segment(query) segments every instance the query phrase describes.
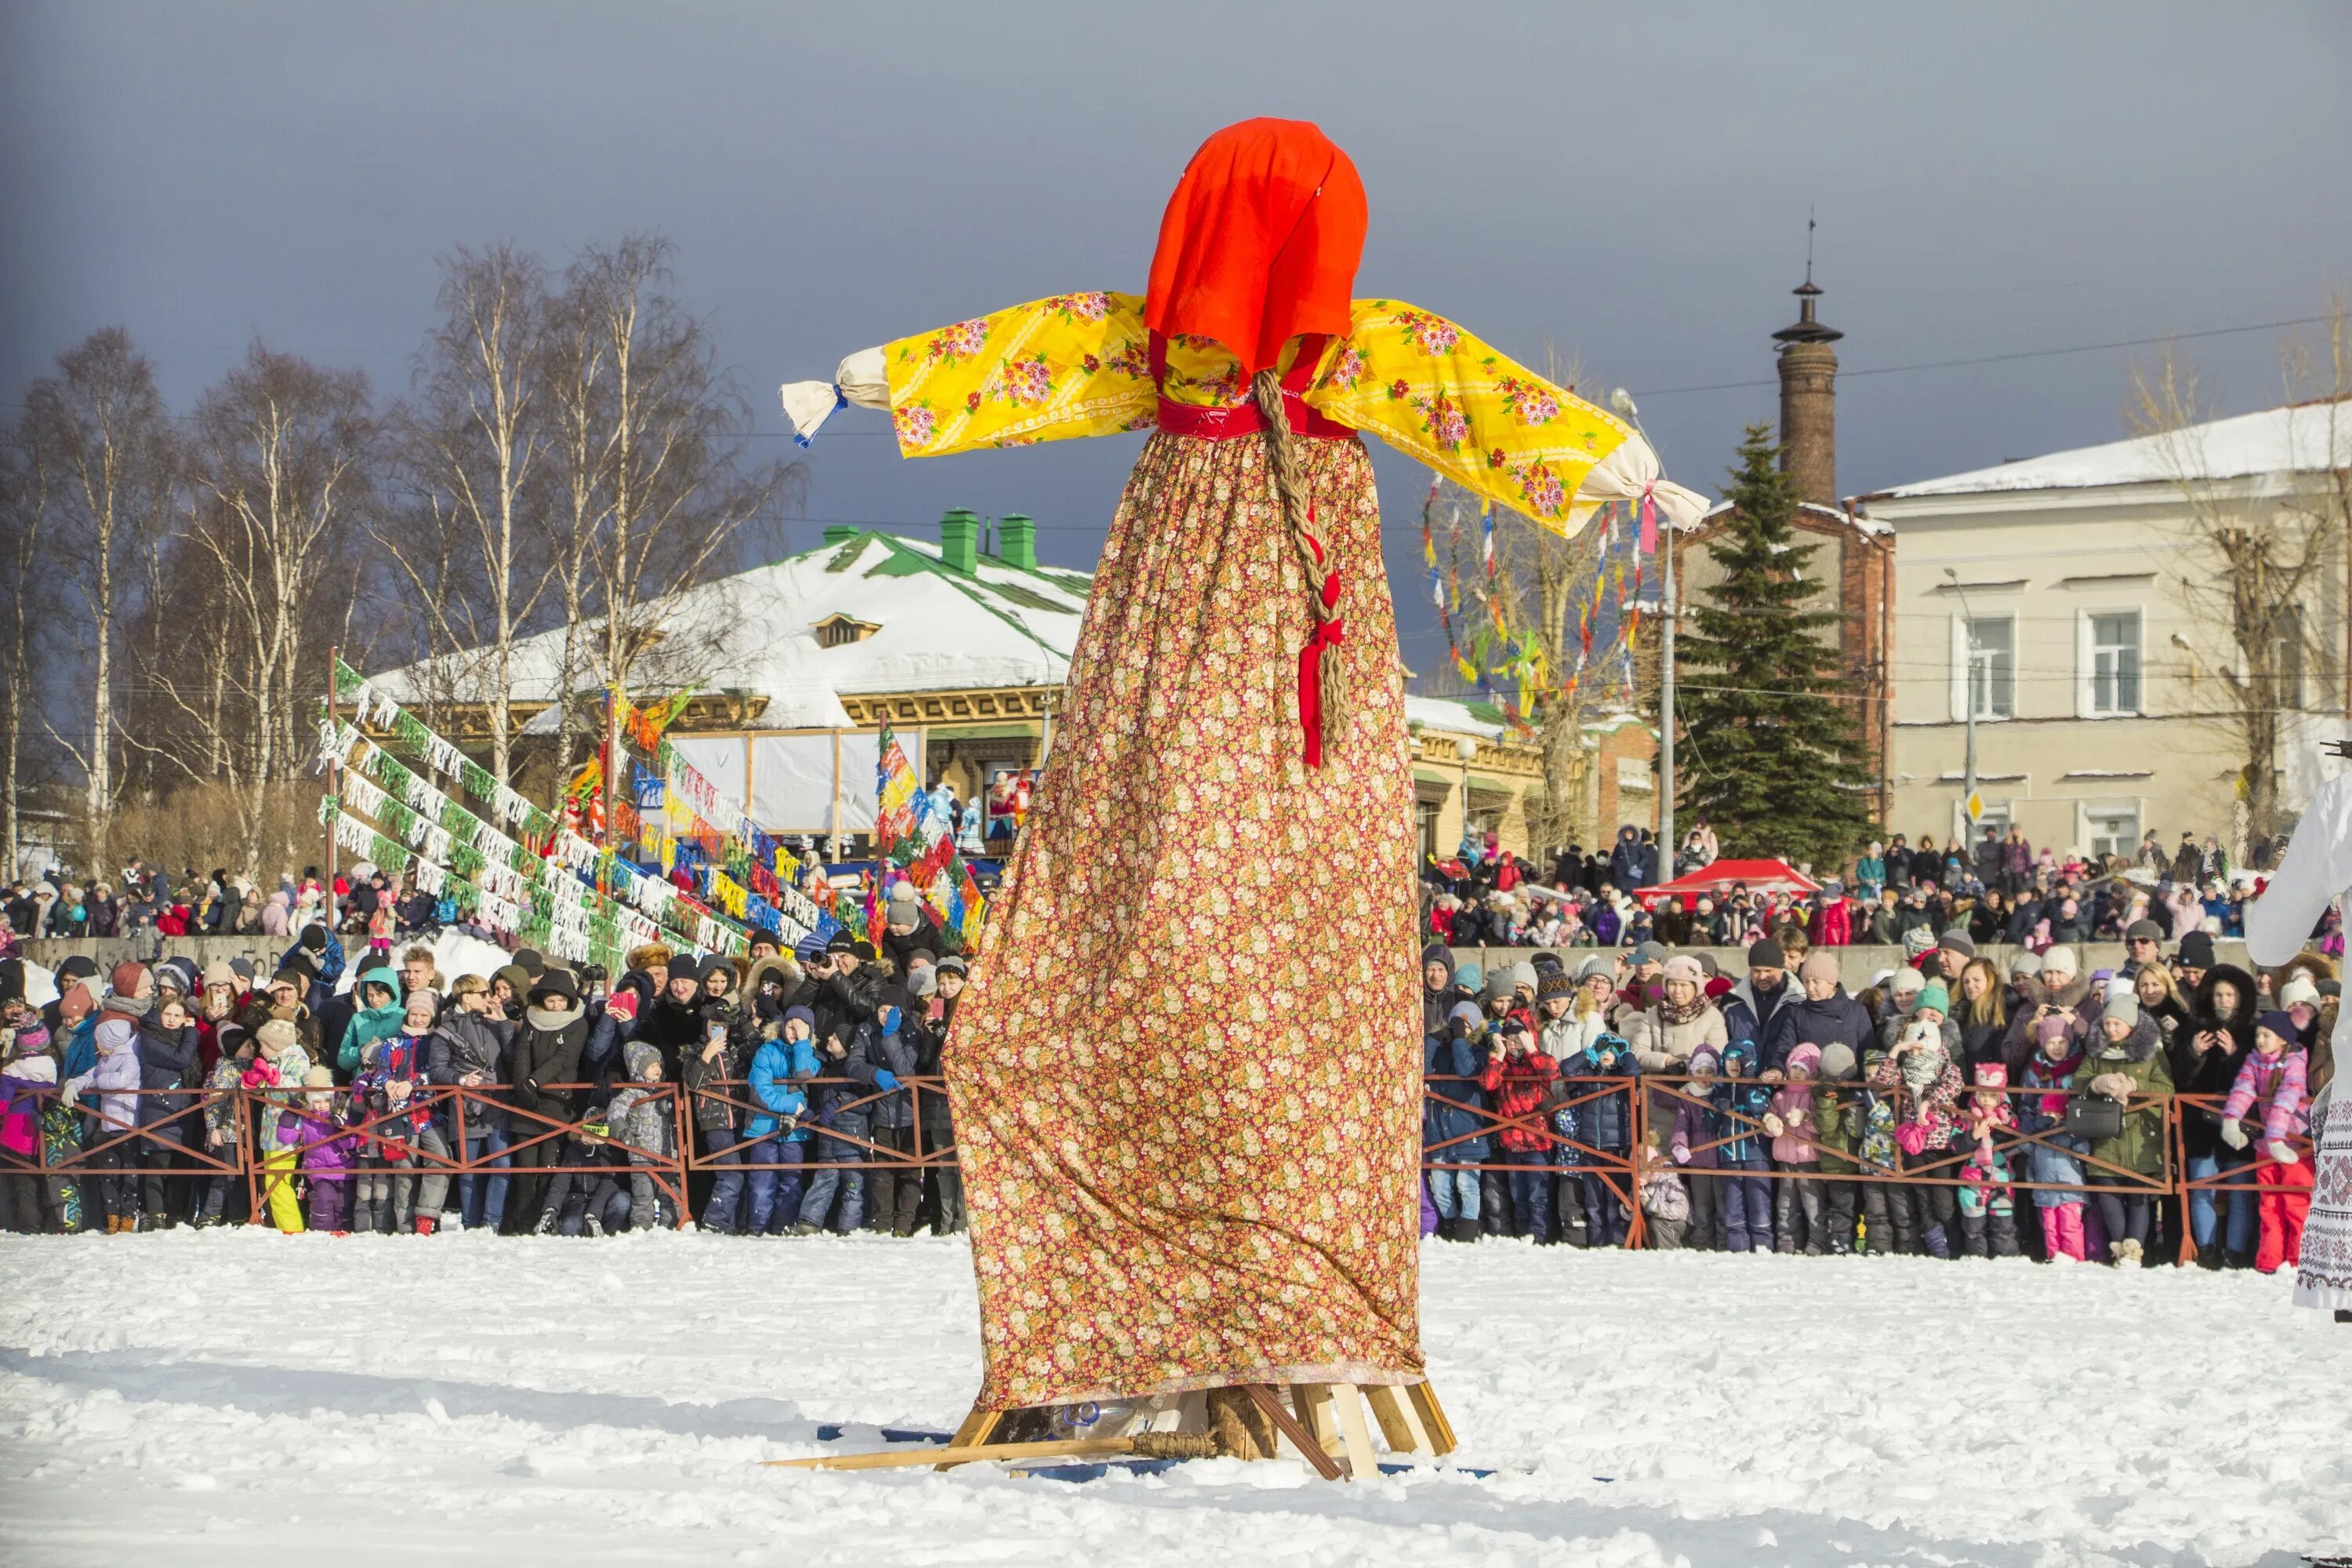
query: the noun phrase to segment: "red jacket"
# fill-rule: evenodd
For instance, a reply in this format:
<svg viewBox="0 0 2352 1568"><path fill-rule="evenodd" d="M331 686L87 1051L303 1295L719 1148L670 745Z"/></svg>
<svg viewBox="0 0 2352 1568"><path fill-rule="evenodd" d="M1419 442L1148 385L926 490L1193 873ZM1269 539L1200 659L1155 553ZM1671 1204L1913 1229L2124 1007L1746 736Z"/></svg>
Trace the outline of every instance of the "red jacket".
<svg viewBox="0 0 2352 1568"><path fill-rule="evenodd" d="M1507 1053L1491 1058L1480 1080L1481 1088L1496 1097L1496 1111L1500 1118L1527 1117L1540 1126L1539 1113L1549 1087L1559 1077L1556 1058L1538 1049L1515 1058ZM1505 1125L1498 1134L1503 1148L1511 1152L1539 1152L1550 1150L1553 1141L1549 1133L1529 1128Z"/></svg>

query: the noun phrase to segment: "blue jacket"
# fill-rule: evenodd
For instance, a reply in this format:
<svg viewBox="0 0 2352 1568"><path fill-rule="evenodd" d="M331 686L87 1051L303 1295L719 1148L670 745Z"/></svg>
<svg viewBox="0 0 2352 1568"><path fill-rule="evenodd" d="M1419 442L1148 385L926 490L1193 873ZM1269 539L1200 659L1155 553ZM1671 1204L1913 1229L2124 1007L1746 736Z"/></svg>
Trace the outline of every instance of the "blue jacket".
<svg viewBox="0 0 2352 1568"><path fill-rule="evenodd" d="M1630 1090L1611 1090L1595 1094L1596 1086L1590 1083L1565 1083L1560 1087L1570 1098L1584 1100L1572 1109L1580 1132L1580 1141L1589 1148L1610 1153L1627 1153L1632 1148L1633 1110ZM1630 1044L1608 1036L1588 1044L1572 1063L1562 1063L1563 1078L1584 1079L1622 1077L1630 1079L1640 1075ZM1616 1057L1613 1067L1601 1066L1602 1054L1612 1049Z"/></svg>
<svg viewBox="0 0 2352 1568"><path fill-rule="evenodd" d="M1785 977L1780 991L1759 999L1750 980L1742 978L1726 995L1720 1005L1728 1043L1736 1044L1744 1040L1761 1050L1773 1026L1790 1003L1805 1000L1805 994L1793 973Z"/></svg>
<svg viewBox="0 0 2352 1568"><path fill-rule="evenodd" d="M1769 1110L1777 1085L1746 1078L1735 1079L1727 1078L1717 1082L1711 1099L1721 1114L1715 1136L1727 1140L1717 1152L1723 1166L1769 1163L1769 1142L1760 1127L1756 1125ZM1747 1118L1748 1121L1736 1121L1729 1112Z"/></svg>
<svg viewBox="0 0 2352 1568"><path fill-rule="evenodd" d="M750 1098L762 1108L749 1120L744 1134L746 1142L755 1142L776 1134L784 1116L798 1118L807 1113L808 1095L797 1083L817 1076L818 1065L813 1042L776 1039L764 1042L757 1051L748 1075ZM811 1135L805 1128L797 1126L781 1139L787 1142L806 1142Z"/></svg>
<svg viewBox="0 0 2352 1568"><path fill-rule="evenodd" d="M1799 988L1793 997L1780 1002L1759 1040L1761 1069L1785 1069L1789 1056L1799 1044L1809 1043L1825 1048L1835 1042L1844 1044L1853 1052L1856 1062L1876 1041L1876 1030L1865 1007L1841 986L1825 1001L1815 1003ZM1740 1038L1726 1008L1727 1038ZM1752 1010L1743 1006L1744 1020L1753 1016Z"/></svg>
<svg viewBox="0 0 2352 1568"><path fill-rule="evenodd" d="M319 1016L336 994L336 984L344 973L346 956L338 936L329 928L326 931L326 946L313 959L320 966L320 973L305 1000L313 1016ZM278 968L282 971L298 953L308 954L298 935L297 941L283 952L278 962ZM324 925L324 921L310 922Z"/></svg>
<svg viewBox="0 0 2352 1568"><path fill-rule="evenodd" d="M1430 1086L1429 1092L1442 1094L1457 1106L1425 1098L1423 1131L1425 1149L1458 1138L1465 1139L1429 1156L1438 1163L1483 1163L1490 1158L1492 1140L1482 1129L1492 1127L1491 1120L1459 1107L1464 1104L1490 1109L1491 1101L1476 1082L1486 1066L1485 1051L1473 1040L1454 1038L1449 1029L1424 1036L1424 1076L1465 1079Z"/></svg>

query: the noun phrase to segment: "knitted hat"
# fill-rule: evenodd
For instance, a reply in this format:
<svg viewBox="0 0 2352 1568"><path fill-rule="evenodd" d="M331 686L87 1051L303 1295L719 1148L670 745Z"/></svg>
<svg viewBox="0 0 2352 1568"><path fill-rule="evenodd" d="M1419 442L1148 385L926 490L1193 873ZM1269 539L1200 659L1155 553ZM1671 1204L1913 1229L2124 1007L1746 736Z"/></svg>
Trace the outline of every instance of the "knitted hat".
<svg viewBox="0 0 2352 1568"><path fill-rule="evenodd" d="M911 968L907 979L907 988L915 998L929 998L937 994L937 983L934 969L929 965L918 965Z"/></svg>
<svg viewBox="0 0 2352 1568"><path fill-rule="evenodd" d="M1668 960L1668 951L1664 944L1654 940L1640 943L1633 951L1634 961L1638 963L1665 963Z"/></svg>
<svg viewBox="0 0 2352 1568"><path fill-rule="evenodd" d="M1764 938L1751 944L1747 953L1747 963L1751 971L1758 968L1786 969L1785 952L1778 942L1770 938Z"/></svg>
<svg viewBox="0 0 2352 1568"><path fill-rule="evenodd" d="M1820 1052L1820 1077L1828 1081L1840 1081L1853 1078L1856 1069L1855 1056L1852 1047L1841 1042L1833 1042Z"/></svg>
<svg viewBox="0 0 2352 1568"><path fill-rule="evenodd" d="M1539 1000L1572 997L1576 989L1576 983L1564 970L1555 967L1546 971L1538 980L1538 995Z"/></svg>
<svg viewBox="0 0 2352 1568"><path fill-rule="evenodd" d="M1465 990L1475 994L1480 991L1485 984L1485 973L1482 964L1475 961L1463 961L1455 969L1454 977L1455 984Z"/></svg>
<svg viewBox="0 0 2352 1568"><path fill-rule="evenodd" d="M513 956L514 964L523 969L535 982L546 972L548 966L543 955L536 949L525 947L515 950Z"/></svg>
<svg viewBox="0 0 2352 1568"><path fill-rule="evenodd" d="M935 967L940 974L953 973L961 977L967 975L968 968L966 961L962 956L950 954L940 959Z"/></svg>
<svg viewBox="0 0 2352 1568"><path fill-rule="evenodd" d="M1516 995L1516 986L1509 969L1498 966L1493 973L1486 977L1483 989L1483 995L1489 1000L1508 999Z"/></svg>
<svg viewBox="0 0 2352 1568"><path fill-rule="evenodd" d="M1468 1029L1475 1031L1484 1026L1486 1021L1483 1014L1476 1005L1466 1000L1456 1003L1447 1015L1449 1022L1458 1021L1464 1023Z"/></svg>
<svg viewBox="0 0 2352 1568"><path fill-rule="evenodd" d="M298 1044L299 1037L295 1025L289 1020L273 1018L263 1023L256 1034L263 1048L281 1051L294 1047Z"/></svg>
<svg viewBox="0 0 2352 1568"><path fill-rule="evenodd" d="M785 1010L782 1021L787 1024L796 1020L803 1024L814 1033L815 1020L812 1010L806 1006L795 1005Z"/></svg>
<svg viewBox="0 0 2352 1568"><path fill-rule="evenodd" d="M314 1065L306 1070L301 1085L307 1089L331 1089L333 1086L333 1076L331 1070L323 1065Z"/></svg>
<svg viewBox="0 0 2352 1568"><path fill-rule="evenodd" d="M1942 951L1956 952L1967 957L1974 957L1976 951L1974 942L1963 928L1955 927L1945 930L1937 940L1937 947Z"/></svg>
<svg viewBox="0 0 2352 1568"><path fill-rule="evenodd" d="M1531 992L1537 989L1540 979L1531 963L1522 961L1511 965L1508 971L1509 981L1515 989L1524 987Z"/></svg>
<svg viewBox="0 0 2352 1568"><path fill-rule="evenodd" d="M1698 964L1706 980L1713 981L1719 976L1720 971L1717 959L1711 952L1702 949L1692 955Z"/></svg>
<svg viewBox="0 0 2352 1568"><path fill-rule="evenodd" d="M215 986L225 986L236 990L238 984L235 973L226 962L215 960L205 967L202 978L203 987L209 989Z"/></svg>
<svg viewBox="0 0 2352 1568"><path fill-rule="evenodd" d="M149 979L149 972L144 966L134 962L127 961L115 965L110 975L110 990L114 995L124 998L131 997L140 987L142 982Z"/></svg>
<svg viewBox="0 0 2352 1568"><path fill-rule="evenodd" d="M1498 1034L1508 1036L1513 1035L1525 1035L1527 1031L1525 1024L1516 1016L1507 1016L1497 1021L1495 1028Z"/></svg>
<svg viewBox="0 0 2352 1568"><path fill-rule="evenodd" d="M2010 973L2012 978L2038 975L2043 968L2042 958L2029 949L2021 948L2011 958Z"/></svg>
<svg viewBox="0 0 2352 1568"><path fill-rule="evenodd" d="M2070 1016L2045 1016L2033 1026L2037 1044L2044 1045L2070 1036L2072 1025Z"/></svg>
<svg viewBox="0 0 2352 1568"><path fill-rule="evenodd" d="M2299 1040L2299 1032L2291 1015L2282 1010L2271 1010L2261 1015L2256 1023L2257 1029L2270 1032L2292 1047Z"/></svg>
<svg viewBox="0 0 2352 1568"><path fill-rule="evenodd" d="M2179 962L2186 968L2209 969L2215 965L2215 952L2212 936L2204 931L2191 931L2180 939L2178 950Z"/></svg>
<svg viewBox="0 0 2352 1568"><path fill-rule="evenodd" d="M1664 961L1664 978L1669 982L1680 981L1695 984L1704 984L1704 971L1695 959L1687 955L1677 955Z"/></svg>
<svg viewBox="0 0 2352 1568"><path fill-rule="evenodd" d="M830 954L838 955L854 953L859 944L855 936L845 929L836 931L827 942L825 951Z"/></svg>
<svg viewBox="0 0 2352 1568"><path fill-rule="evenodd" d="M1809 982L1819 980L1835 983L1842 978L1842 970L1838 959L1827 949L1811 952L1800 965L1800 979Z"/></svg>
<svg viewBox="0 0 2352 1568"><path fill-rule="evenodd" d="M793 956L804 964L823 957L827 950L825 941L813 932L801 938L793 946Z"/></svg>
<svg viewBox="0 0 2352 1568"><path fill-rule="evenodd" d="M1950 1008L1949 994L1941 982L1930 982L1922 988L1913 1010L1932 1009L1942 1015L1948 1015Z"/></svg>
<svg viewBox="0 0 2352 1568"><path fill-rule="evenodd" d="M1576 971L1576 979L1580 983L1596 976L1614 981L1615 973L1613 963L1606 956L1596 954L1585 959Z"/></svg>
<svg viewBox="0 0 2352 1568"><path fill-rule="evenodd" d="M2102 1016L2105 1020L2117 1020L2128 1026L2136 1026L2140 1020L2141 1011L2136 994L2129 987L2117 987L2110 991L2105 1001Z"/></svg>
<svg viewBox="0 0 2352 1568"><path fill-rule="evenodd" d="M2298 1005L2309 1005L2316 1008L2321 1003L2321 994L2316 984L2305 974L2298 973L2282 986L2278 993L2278 1000L2282 1007L2292 1007Z"/></svg>
<svg viewBox="0 0 2352 1568"><path fill-rule="evenodd" d="M2070 977L2079 975L2079 960L2071 947L2061 944L2050 947L2042 953L2042 970L2044 974L2062 973Z"/></svg>
<svg viewBox="0 0 2352 1568"><path fill-rule="evenodd" d="M1801 1070L1811 1076L1819 1077L1822 1059L1822 1051L1811 1043L1801 1043L1790 1051L1784 1065L1787 1069L1792 1071Z"/></svg>
<svg viewBox="0 0 2352 1568"><path fill-rule="evenodd" d="M403 1012L404 1021L422 1012L429 1023L438 1014L438 998L430 988L420 988L410 994L404 1001Z"/></svg>
<svg viewBox="0 0 2352 1568"><path fill-rule="evenodd" d="M1892 993L1899 998L1906 995L1917 996L1926 989L1926 978L1920 971L1906 966L1895 972L1890 984Z"/></svg>
<svg viewBox="0 0 2352 1568"><path fill-rule="evenodd" d="M326 928L321 924L313 922L305 926L299 935L299 945L313 952L323 952L329 944L330 937Z"/></svg>
<svg viewBox="0 0 2352 1568"><path fill-rule="evenodd" d="M2008 1076L2005 1065L2000 1061L1988 1060L1977 1063L1974 1073L1974 1085L1980 1089L1999 1089L2008 1087Z"/></svg>
<svg viewBox="0 0 2352 1568"><path fill-rule="evenodd" d="M2160 942L2166 935L2163 928L2151 919L2142 919L2132 922L2126 928L2124 934L2126 942L2145 941Z"/></svg>

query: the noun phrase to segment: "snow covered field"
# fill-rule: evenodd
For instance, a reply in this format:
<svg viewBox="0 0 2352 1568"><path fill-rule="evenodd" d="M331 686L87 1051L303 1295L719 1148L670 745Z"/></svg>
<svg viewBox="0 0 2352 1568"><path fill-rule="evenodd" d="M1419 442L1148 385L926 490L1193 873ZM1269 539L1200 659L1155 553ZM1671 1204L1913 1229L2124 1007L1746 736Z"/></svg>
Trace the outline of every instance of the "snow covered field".
<svg viewBox="0 0 2352 1568"><path fill-rule="evenodd" d="M1354 1486L1321 1483L1301 1464L1214 1461L1079 1485L969 1469L855 1475L768 1471L756 1459L815 1452L817 1422L952 1425L977 1384L976 1311L961 1242L858 1238L762 1243L667 1233L595 1241L293 1237L238 1230L110 1239L0 1237L0 1540L9 1564L124 1563L160 1551L180 1563L565 1563L1389 1564L2295 1563L2299 1552L2352 1550L2352 1330L2288 1308L2284 1279L1916 1261L1579 1254L1510 1244L1427 1247L1423 1319L1432 1367L1471 1463L1503 1472L1485 1480L1437 1470Z"/></svg>

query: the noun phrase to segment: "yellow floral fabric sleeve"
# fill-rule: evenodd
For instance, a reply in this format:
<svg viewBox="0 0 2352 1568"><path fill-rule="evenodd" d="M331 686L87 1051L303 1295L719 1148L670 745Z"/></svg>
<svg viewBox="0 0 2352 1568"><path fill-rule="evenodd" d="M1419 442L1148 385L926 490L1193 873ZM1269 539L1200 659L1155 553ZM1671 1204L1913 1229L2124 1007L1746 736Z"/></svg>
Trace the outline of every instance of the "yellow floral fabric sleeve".
<svg viewBox="0 0 2352 1568"><path fill-rule="evenodd" d="M1107 434L1151 426L1157 415L1140 296L1106 292L1055 295L888 343L884 351L893 426L902 455L911 458Z"/></svg>
<svg viewBox="0 0 2352 1568"><path fill-rule="evenodd" d="M1355 300L1350 333L1328 351L1304 401L1335 420L1374 435L1474 492L1520 512L1566 537L1578 531L1570 508L1587 475L1633 434L1621 420L1505 358L1450 321L1397 300Z"/></svg>

